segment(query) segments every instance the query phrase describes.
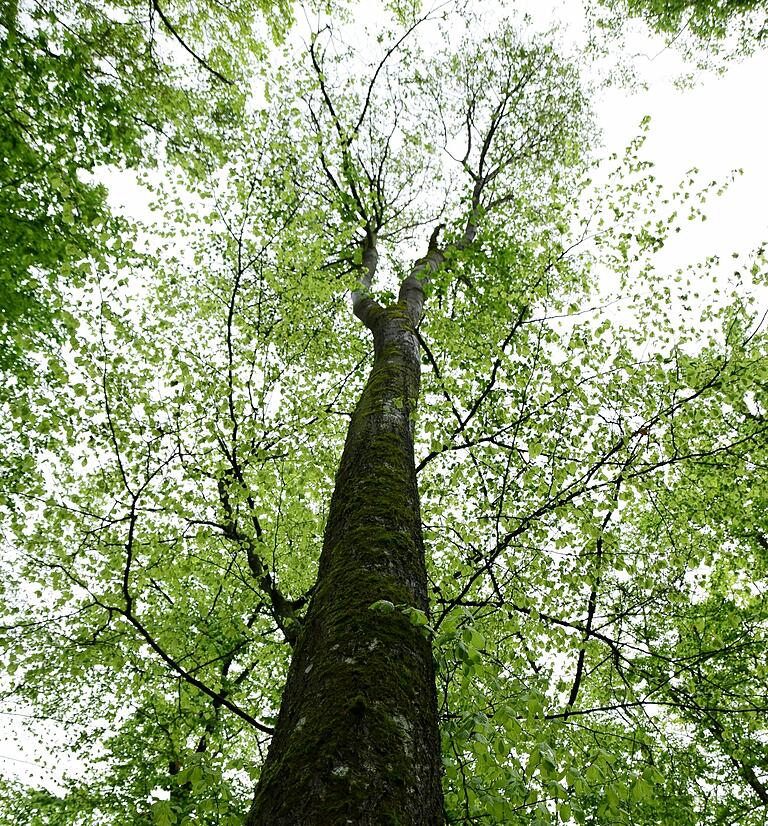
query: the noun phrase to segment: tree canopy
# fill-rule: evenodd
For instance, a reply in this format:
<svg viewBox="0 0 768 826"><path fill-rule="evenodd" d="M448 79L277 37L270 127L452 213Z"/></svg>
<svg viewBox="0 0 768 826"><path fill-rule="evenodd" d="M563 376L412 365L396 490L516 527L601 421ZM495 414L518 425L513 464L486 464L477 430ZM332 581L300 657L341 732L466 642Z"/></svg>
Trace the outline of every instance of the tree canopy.
<svg viewBox="0 0 768 826"><path fill-rule="evenodd" d="M77 285L96 248L105 246L101 234L116 232L105 203L106 190L92 174L101 166L121 163L135 169L161 151L193 169L202 144L210 151L226 143L228 123L236 121L245 99L246 69L266 48L258 33L258 20L266 14L274 37L280 37L289 21L286 3L181 4L117 2L14 2L5 3L0 19L2 75L0 212L2 366L19 369L24 353L48 337L65 332L69 319L58 302L61 285Z"/></svg>
<svg viewBox="0 0 768 826"><path fill-rule="evenodd" d="M423 378L412 420L430 599L429 612L382 598L369 611L406 617L430 641L436 665L446 819L459 824L764 824L768 807L767 576L768 347L761 304L768 272L763 248L741 254L729 278L712 258L670 276L655 265L667 240L702 212L718 184L658 182L638 136L623 156L599 160L584 68L515 18L493 24L456 4L387 3L369 31L355 22L355 9L314 9L274 52L250 39L252 16L265 13L280 40L286 9L276 4L72 4L10 8L3 23L2 196L3 370L17 374L3 403L2 453L9 458L2 491L3 711L28 715L31 732L61 739L58 753L76 762L54 790L2 781L5 822L17 824L241 824L275 725L291 655L316 584L323 533L344 438L373 357L367 329L352 315L349 298L389 305L415 262L429 273L418 337ZM143 222L109 216L101 164L141 169L153 210Z"/></svg>
<svg viewBox="0 0 768 826"><path fill-rule="evenodd" d="M742 0L719 2L715 0L617 0L597 0L596 20L601 28L615 31L623 27L628 18L641 19L653 30L664 35L670 43L680 47L686 53L709 62L715 53L727 57L742 56L762 47L768 36L768 6L764 0Z"/></svg>

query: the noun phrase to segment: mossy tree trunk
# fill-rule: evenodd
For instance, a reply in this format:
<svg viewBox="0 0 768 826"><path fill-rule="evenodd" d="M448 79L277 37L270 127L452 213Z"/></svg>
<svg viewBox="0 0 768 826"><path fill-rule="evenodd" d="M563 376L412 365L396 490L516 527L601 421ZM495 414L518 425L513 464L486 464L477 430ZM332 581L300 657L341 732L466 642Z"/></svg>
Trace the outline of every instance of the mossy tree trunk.
<svg viewBox="0 0 768 826"><path fill-rule="evenodd" d="M421 314L423 295L419 278L432 262L427 257L403 283L397 304L384 308L360 292L353 295L354 312L373 333L374 365L350 424L332 498L314 594L294 652L275 733L246 824L250 826L396 826L436 826L443 823L440 746L433 661L429 639L400 611L385 613L369 609L378 599L427 611L427 584L413 450L413 420L419 393L420 357L415 328Z"/></svg>

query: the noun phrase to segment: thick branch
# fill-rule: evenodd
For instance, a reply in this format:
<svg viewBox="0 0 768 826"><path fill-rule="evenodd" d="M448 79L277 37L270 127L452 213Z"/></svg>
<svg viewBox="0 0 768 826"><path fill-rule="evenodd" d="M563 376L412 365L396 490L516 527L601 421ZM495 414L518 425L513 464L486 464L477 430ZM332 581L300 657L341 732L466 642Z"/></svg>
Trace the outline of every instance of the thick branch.
<svg viewBox="0 0 768 826"><path fill-rule="evenodd" d="M600 526L600 533L596 541L596 546L594 580L588 600L587 615L584 631L583 642L578 654L575 675L565 710L564 719L567 719L568 713L574 708L578 695L583 677L586 654L586 644L592 635L592 628L597 605L598 591L600 587L603 573L603 559L604 537L606 529L612 517L616 507L622 478L619 474L616 485L613 505L606 514Z"/></svg>
<svg viewBox="0 0 768 826"><path fill-rule="evenodd" d="M362 289L353 290L351 296L353 312L367 327L371 328L373 314L382 307L369 295L378 262L378 255L375 233L369 231L362 245L361 272L359 283Z"/></svg>
<svg viewBox="0 0 768 826"><path fill-rule="evenodd" d="M112 609L119 611L138 632L156 654L174 671L182 677L184 681L197 688L209 697L216 703L226 708L258 730L268 734L273 734L274 730L260 722L231 701L221 692L216 692L187 671L161 647L145 627L130 610Z"/></svg>
<svg viewBox="0 0 768 826"><path fill-rule="evenodd" d="M369 218L356 184L353 172L353 163L349 151L352 142L355 136L356 132L345 133L327 87L321 63L316 52L316 36L313 36L310 43L309 51L324 103L333 123L339 139L341 155L341 171L345 182L349 189L350 194L357 208L358 215L365 221L366 225L370 226Z"/></svg>
<svg viewBox="0 0 768 826"><path fill-rule="evenodd" d="M406 308L414 325L418 325L422 317L424 300L424 287L428 282L432 274L445 263L445 254L438 248L438 236L444 225L439 225L433 232L430 238L427 255L417 260L408 275L401 284L398 298L398 302Z"/></svg>
<svg viewBox="0 0 768 826"><path fill-rule="evenodd" d="M763 806L768 806L768 788L758 777L753 766L742 757L727 740L725 730L715 714L719 712L729 713L730 709L713 709L701 707L689 693L668 685L669 693L682 709L692 710L704 716L704 726L710 732L739 774L755 793ZM687 700L687 704L681 700Z"/></svg>

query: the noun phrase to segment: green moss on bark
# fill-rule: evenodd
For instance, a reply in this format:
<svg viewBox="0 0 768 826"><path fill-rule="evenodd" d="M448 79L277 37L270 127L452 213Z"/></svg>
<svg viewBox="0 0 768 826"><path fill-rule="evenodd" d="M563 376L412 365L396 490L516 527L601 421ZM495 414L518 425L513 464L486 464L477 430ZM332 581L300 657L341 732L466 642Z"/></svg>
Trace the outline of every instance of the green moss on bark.
<svg viewBox="0 0 768 826"><path fill-rule="evenodd" d="M435 826L442 823L439 743L432 655L427 639L401 612L383 614L369 609L378 599L427 609L426 579L410 423L418 395L419 361L413 328L400 307L384 311L374 330L375 356L372 373L351 422L331 504L315 591L294 654L272 746L246 824L252 826L333 826L337 824Z"/></svg>

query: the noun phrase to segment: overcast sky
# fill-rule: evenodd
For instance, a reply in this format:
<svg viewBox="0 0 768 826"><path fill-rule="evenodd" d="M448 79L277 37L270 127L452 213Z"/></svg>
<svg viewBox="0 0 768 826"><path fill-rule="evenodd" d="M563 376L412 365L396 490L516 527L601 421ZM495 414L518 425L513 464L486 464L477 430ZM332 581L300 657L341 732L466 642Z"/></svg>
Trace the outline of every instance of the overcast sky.
<svg viewBox="0 0 768 826"><path fill-rule="evenodd" d="M624 90L608 90L598 107L599 121L603 128L606 149L619 152L637 131L638 124L644 113L652 117L645 153L656 165L659 179L672 186L690 167L699 167L702 181L724 180L732 169L741 168L745 171L721 198L708 201L707 223L695 223L686 228L675 252L682 265L688 251L697 258L716 253L727 256L734 251L748 252L768 237L768 211L765 206L768 186L768 109L763 103L768 79L768 55L762 54L735 65L723 76L704 77L694 89L678 90L670 83L676 61L663 54L648 64L649 90L631 95Z"/></svg>
<svg viewBox="0 0 768 826"><path fill-rule="evenodd" d="M673 187L691 167L699 168L702 184L712 180L724 181L732 170L740 168L745 171L721 198L708 201L706 222L687 225L664 256L680 267L711 254L726 256L735 251L747 253L768 239L768 210L765 206L768 180L768 108L764 105L768 77L768 52L732 64L725 74L696 72L693 88L677 89L674 81L694 69L674 49L666 48L663 38L649 34L641 23L629 27L623 56L631 58L640 79L647 84L647 89L634 92L619 87L605 90L595 104L606 153L621 152L638 133L640 121L646 114L652 118L643 156L655 163L657 180ZM581 3L570 0L517 0L515 9L523 7L532 17L537 28L548 29L555 20L563 23L563 41L567 47L584 39L584 14Z"/></svg>

